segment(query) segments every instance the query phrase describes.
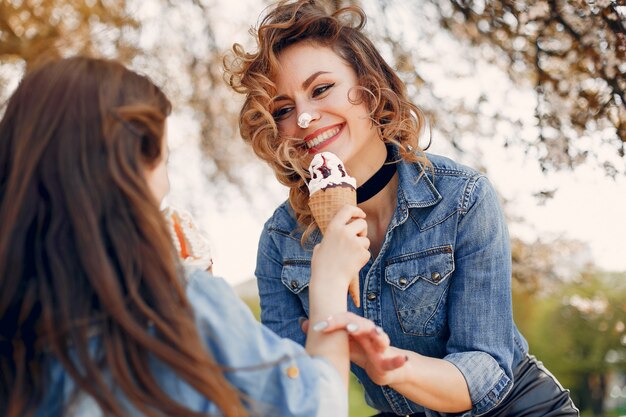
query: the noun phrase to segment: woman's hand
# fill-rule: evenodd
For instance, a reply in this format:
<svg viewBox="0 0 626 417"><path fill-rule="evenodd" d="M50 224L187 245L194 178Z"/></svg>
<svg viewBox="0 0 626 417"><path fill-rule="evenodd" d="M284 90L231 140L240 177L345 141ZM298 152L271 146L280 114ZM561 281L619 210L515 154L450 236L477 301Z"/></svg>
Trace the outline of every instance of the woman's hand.
<svg viewBox="0 0 626 417"><path fill-rule="evenodd" d="M321 322L313 323L312 331L318 331L325 334L340 331L345 331L349 334L350 360L365 370L372 381L379 385L388 385L399 379L400 368L408 361L408 356L402 350L392 347L388 336L380 327L375 325L372 321L349 312L335 314ZM302 322L302 330L307 332L309 325L309 320Z"/></svg>
<svg viewBox="0 0 626 417"><path fill-rule="evenodd" d="M364 212L356 206L346 205L332 218L321 242L314 247L311 263L312 276L311 280L312 284L330 285L337 286L340 282L347 287L351 278L358 275L359 270L366 264L370 257L369 248L370 241L367 237L367 225Z"/></svg>

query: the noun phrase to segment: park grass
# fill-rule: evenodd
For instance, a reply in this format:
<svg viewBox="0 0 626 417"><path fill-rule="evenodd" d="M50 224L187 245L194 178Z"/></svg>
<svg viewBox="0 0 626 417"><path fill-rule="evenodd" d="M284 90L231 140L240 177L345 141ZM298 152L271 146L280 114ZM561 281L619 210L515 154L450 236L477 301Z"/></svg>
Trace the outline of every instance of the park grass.
<svg viewBox="0 0 626 417"><path fill-rule="evenodd" d="M351 374L349 384L349 417L367 417L375 415L377 411L367 405L364 398L363 389L354 375Z"/></svg>

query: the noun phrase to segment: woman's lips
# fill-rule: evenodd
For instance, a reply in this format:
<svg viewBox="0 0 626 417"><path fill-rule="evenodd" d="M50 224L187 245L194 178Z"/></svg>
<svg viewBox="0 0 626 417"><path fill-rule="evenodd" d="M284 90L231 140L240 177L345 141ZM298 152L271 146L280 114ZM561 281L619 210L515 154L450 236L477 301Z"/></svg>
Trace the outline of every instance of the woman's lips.
<svg viewBox="0 0 626 417"><path fill-rule="evenodd" d="M321 149L328 145L338 138L345 124L336 125L320 129L305 137L304 140L306 145L309 149L309 153L313 153L317 152Z"/></svg>

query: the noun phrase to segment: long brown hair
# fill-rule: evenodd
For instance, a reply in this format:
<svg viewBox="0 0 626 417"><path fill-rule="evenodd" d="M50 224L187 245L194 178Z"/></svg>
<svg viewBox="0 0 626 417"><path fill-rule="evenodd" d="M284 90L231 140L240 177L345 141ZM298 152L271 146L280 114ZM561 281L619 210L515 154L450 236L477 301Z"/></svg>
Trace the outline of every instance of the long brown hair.
<svg viewBox="0 0 626 417"><path fill-rule="evenodd" d="M125 416L125 409L117 400L105 373L136 409L149 416L199 416L164 393L149 367L149 357L157 358L228 416L246 415L240 397L203 346L181 280L181 271L159 207L144 178L144 169L161 159L165 120L170 111L170 101L147 77L134 73L115 61L78 57L51 61L26 75L10 99L0 126L0 353L0 414L9 417L32 415L47 393L44 359L53 355L75 381L78 388L92 396L106 415ZM96 357L88 350L88 340L94 331L100 336L102 355Z"/></svg>
<svg viewBox="0 0 626 417"><path fill-rule="evenodd" d="M306 237L315 225L308 204L308 191L305 180L308 176L306 169L307 153L301 140L281 135L272 116L272 99L276 92L275 78L279 70L278 59L281 52L287 47L300 42L307 42L331 48L356 72L360 91L359 98L369 107L371 120L378 129L380 136L384 141L396 144L402 159L413 162L421 162L425 167L430 165L418 144L420 136L425 126L425 119L419 108L409 101L405 85L395 72L384 60L373 44L363 32L366 20L363 10L355 6L343 8L331 14L313 0L281 1L270 10L261 22L256 32L257 52L246 52L240 44L233 45L232 54L225 59L226 76L229 84L235 91L246 96L239 118L240 132L244 140L252 146L256 154L270 165L279 181L290 188L289 200L299 223L307 228Z"/></svg>

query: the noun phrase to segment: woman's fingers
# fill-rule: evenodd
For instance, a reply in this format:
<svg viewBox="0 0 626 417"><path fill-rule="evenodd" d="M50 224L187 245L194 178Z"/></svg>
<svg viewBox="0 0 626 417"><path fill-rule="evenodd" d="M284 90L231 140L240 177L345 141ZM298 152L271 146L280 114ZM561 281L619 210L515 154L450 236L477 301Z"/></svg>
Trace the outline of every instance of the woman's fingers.
<svg viewBox="0 0 626 417"><path fill-rule="evenodd" d="M359 237L359 241L362 247L366 250L368 250L370 246L370 242L369 238L365 237Z"/></svg>
<svg viewBox="0 0 626 417"><path fill-rule="evenodd" d="M388 336L381 327L377 326L368 332L370 333L363 336L367 337L370 343L374 350L381 352L388 348L390 345L390 340Z"/></svg>
<svg viewBox="0 0 626 417"><path fill-rule="evenodd" d="M298 320L298 322L302 331L307 334L310 322L310 321L304 317L300 317Z"/></svg>
<svg viewBox="0 0 626 417"><path fill-rule="evenodd" d="M366 216L364 211L359 208L355 206L349 205L344 205L333 217L329 223L329 229L331 228L345 225L351 222L352 219L364 219Z"/></svg>
<svg viewBox="0 0 626 417"><path fill-rule="evenodd" d="M326 331L332 331L342 329L346 330L350 333L361 334L366 331L370 331L377 326L370 320L350 312L341 312L333 315L327 319L329 325ZM345 328L350 324L349 329Z"/></svg>
<svg viewBox="0 0 626 417"><path fill-rule="evenodd" d="M380 378L386 378L387 373L391 372L403 366L409 358L404 351L391 347L389 338L382 328L375 325L372 321L349 312L336 314L312 325L312 330L327 333L338 331L346 331L350 337L351 360L367 370L368 374L372 372ZM303 328L309 328L312 324L308 323Z"/></svg>
<svg viewBox="0 0 626 417"><path fill-rule="evenodd" d="M341 230L344 228L348 236L352 236L367 237L367 224L365 220L365 213L358 207L349 205L345 205L334 215L329 224L325 234L331 234Z"/></svg>
<svg viewBox="0 0 626 417"><path fill-rule="evenodd" d="M361 237L367 237L367 223L363 218L358 218L353 220L345 226L346 230L349 235L355 235Z"/></svg>
<svg viewBox="0 0 626 417"><path fill-rule="evenodd" d="M369 248L370 243L367 237L367 224L364 219L365 213L356 206L344 205L332 219L324 233L322 241L313 249L312 266L325 271L325 276L338 276L344 278L350 278L356 275L370 257Z"/></svg>
<svg viewBox="0 0 626 417"><path fill-rule="evenodd" d="M350 334L351 338L356 339L366 350L374 352L382 352L389 346L390 340L388 336L381 327L375 325L372 321L349 312L335 314L322 322L316 323L314 328L319 329L325 333L341 330L345 330Z"/></svg>
<svg viewBox="0 0 626 417"><path fill-rule="evenodd" d="M379 366L383 371L388 372L395 370L403 366L408 360L408 356L399 354L394 355L388 358L384 358L381 362Z"/></svg>

